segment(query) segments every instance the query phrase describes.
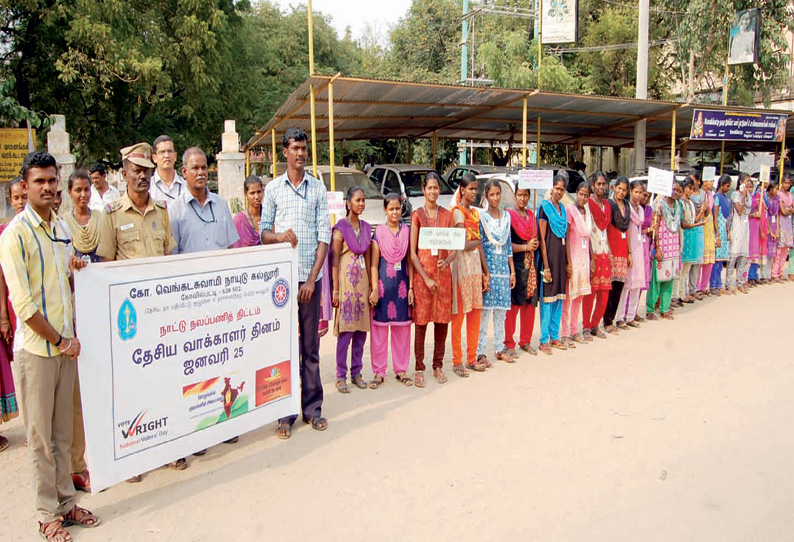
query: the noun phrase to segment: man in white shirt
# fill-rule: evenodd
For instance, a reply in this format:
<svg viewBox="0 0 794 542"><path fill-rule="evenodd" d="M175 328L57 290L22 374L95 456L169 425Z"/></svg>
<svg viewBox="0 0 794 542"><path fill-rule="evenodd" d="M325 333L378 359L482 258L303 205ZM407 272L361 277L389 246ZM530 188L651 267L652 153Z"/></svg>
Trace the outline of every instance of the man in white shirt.
<svg viewBox="0 0 794 542"><path fill-rule="evenodd" d="M176 153L172 137L165 135L161 135L154 140L153 147L154 151L153 160L157 167L151 180L150 195L155 201L170 205L187 190L186 181L175 171Z"/></svg>
<svg viewBox="0 0 794 542"><path fill-rule="evenodd" d="M94 164L90 169L91 185L91 198L89 202L89 208L92 210L100 211L108 205L120 197L120 192L114 187L107 182L107 176L105 168L100 164Z"/></svg>

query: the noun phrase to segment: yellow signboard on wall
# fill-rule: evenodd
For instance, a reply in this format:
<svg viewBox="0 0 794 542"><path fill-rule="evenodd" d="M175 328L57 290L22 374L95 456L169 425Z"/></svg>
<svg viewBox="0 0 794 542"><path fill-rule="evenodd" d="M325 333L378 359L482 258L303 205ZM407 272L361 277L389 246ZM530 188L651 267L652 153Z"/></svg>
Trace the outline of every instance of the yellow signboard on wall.
<svg viewBox="0 0 794 542"><path fill-rule="evenodd" d="M0 130L0 181L9 181L18 176L24 158L28 151L28 133L27 129L4 128ZM35 129L32 134L34 145L36 136Z"/></svg>

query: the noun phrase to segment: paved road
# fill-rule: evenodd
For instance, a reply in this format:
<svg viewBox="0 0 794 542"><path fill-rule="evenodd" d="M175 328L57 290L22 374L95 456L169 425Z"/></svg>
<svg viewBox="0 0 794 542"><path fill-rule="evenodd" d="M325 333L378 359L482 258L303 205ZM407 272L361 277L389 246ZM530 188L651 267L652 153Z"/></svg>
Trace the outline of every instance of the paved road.
<svg viewBox="0 0 794 542"><path fill-rule="evenodd" d="M80 502L102 516L104 524L93 532L72 530L77 541L288 540L385 540L694 541L794 541L794 478L791 457L794 446L794 373L791 322L794 284L755 288L750 295L709 300L677 313L675 321L651 323L609 339L549 357L525 357L512 367L504 364L465 380L452 376L444 387L429 380L427 389L404 388L391 378L380 391L354 389L345 397L333 390L333 338L323 339L323 360L330 428L323 434L301 426L287 443L275 439L272 426L243 436L237 445L217 445L183 472L157 470L137 485L122 484ZM0 516L4 540L35 540L31 475L25 456L21 424L17 420L2 429L14 444L0 456L0 486L5 491Z"/></svg>

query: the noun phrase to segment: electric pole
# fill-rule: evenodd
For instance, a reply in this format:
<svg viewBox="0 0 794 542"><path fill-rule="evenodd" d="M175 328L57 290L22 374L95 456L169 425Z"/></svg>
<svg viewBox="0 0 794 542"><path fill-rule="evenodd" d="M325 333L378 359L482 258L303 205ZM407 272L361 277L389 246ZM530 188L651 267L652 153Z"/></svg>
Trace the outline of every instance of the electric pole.
<svg viewBox="0 0 794 542"><path fill-rule="evenodd" d="M637 57L636 91L635 97L639 99L647 99L648 71L649 27L649 0L639 0L638 42ZM634 151L635 171L636 175L645 171L646 125L646 120L642 119L635 124Z"/></svg>

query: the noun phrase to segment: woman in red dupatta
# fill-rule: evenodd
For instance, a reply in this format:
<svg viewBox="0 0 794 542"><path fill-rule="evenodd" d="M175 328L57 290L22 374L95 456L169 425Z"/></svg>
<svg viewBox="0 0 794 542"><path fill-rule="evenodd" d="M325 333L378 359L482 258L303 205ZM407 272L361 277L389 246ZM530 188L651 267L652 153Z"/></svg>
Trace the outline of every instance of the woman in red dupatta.
<svg viewBox="0 0 794 542"><path fill-rule="evenodd" d="M537 274L535 264L535 253L539 244L537 235L536 218L532 210L527 207L531 191L516 187L515 193L516 201L516 208L507 210L511 218L511 237L516 283L511 292L511 309L506 313L505 326L505 340L504 347L510 356L515 356L516 342L514 338L517 319L520 314L520 327L518 347L532 355L537 355L537 350L531 347L531 341L534 325L536 308L538 301Z"/></svg>

